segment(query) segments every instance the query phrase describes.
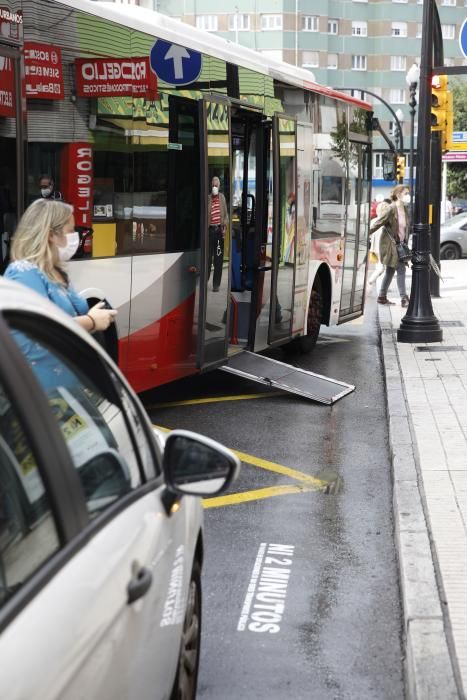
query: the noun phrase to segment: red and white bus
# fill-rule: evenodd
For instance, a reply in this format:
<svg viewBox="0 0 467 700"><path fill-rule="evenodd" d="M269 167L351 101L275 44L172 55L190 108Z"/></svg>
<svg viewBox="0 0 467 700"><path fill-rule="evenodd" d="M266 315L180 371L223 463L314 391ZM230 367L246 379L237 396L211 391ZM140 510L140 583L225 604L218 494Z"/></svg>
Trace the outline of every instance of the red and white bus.
<svg viewBox="0 0 467 700"><path fill-rule="evenodd" d="M0 14L0 127L1 171L0 192L2 251L6 257L8 240L25 205L39 195L38 182L41 174L51 175L65 200L73 203L78 227L93 229L92 239L69 268L73 282L90 300L105 298L119 310L114 338L108 346L137 392L223 364L240 350L261 351L272 346L293 343L307 349L315 344L321 324L335 325L361 316L364 305L371 175L371 105L315 83L310 72L266 59L260 54L143 8L75 0L7 0ZM211 254L223 256L219 290L213 291L208 229L208 197L213 176L217 176L229 210L223 248L218 245Z"/></svg>

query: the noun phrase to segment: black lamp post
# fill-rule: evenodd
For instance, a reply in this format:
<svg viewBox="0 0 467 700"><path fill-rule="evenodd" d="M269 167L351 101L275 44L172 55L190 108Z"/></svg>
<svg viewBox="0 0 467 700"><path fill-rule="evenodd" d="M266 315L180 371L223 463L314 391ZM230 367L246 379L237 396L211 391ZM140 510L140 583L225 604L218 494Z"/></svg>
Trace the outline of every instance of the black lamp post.
<svg viewBox="0 0 467 700"><path fill-rule="evenodd" d="M417 166L416 194L413 220L412 285L408 310L401 322L397 337L399 342L416 343L438 342L442 341L442 331L433 312L430 293L430 241L429 202L431 161L431 85L433 66L433 38L434 0L423 0L423 11L419 106L418 123Z"/></svg>
<svg viewBox="0 0 467 700"><path fill-rule="evenodd" d="M411 122L410 141L410 162L409 173L410 195L410 208L411 220L413 220L414 208L414 168L415 148L414 144L415 132L415 116L417 103L416 96L416 92L420 77L420 67L415 63L413 63L406 76L406 81L409 87L409 102Z"/></svg>

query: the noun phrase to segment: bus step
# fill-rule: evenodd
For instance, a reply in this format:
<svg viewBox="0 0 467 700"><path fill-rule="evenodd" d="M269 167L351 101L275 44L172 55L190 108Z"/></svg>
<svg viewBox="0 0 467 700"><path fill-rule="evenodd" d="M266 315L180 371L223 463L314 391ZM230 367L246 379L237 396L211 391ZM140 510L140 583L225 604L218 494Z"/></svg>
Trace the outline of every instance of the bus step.
<svg viewBox="0 0 467 700"><path fill-rule="evenodd" d="M321 375L272 359L248 351L244 351L231 357L220 369L237 375L247 379L292 393L329 405L334 403L354 390L356 386Z"/></svg>

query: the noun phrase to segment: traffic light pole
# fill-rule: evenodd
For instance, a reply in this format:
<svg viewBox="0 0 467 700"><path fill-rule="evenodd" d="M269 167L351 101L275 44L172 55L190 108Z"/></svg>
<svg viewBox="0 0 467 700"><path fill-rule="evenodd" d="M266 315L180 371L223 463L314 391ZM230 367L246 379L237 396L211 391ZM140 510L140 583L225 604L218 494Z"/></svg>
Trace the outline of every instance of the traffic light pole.
<svg viewBox="0 0 467 700"><path fill-rule="evenodd" d="M433 312L430 294L430 231L429 216L431 141L431 86L433 66L433 25L435 0L423 0L423 28L421 54L418 127L416 194L412 229L414 246L412 254L412 286L408 310L401 322L397 337L399 342L415 343L438 342L442 341L442 331Z"/></svg>
<svg viewBox="0 0 467 700"><path fill-rule="evenodd" d="M431 190L430 197L432 204L431 241L430 247L433 258L439 267L440 265L440 224L441 202L441 180L442 160L441 137L439 132L432 132L431 159ZM439 15L436 4L434 10L433 45L433 61L436 67L444 65L444 55L442 31ZM430 268L430 291L432 296L436 297L440 297L440 281L438 275Z"/></svg>

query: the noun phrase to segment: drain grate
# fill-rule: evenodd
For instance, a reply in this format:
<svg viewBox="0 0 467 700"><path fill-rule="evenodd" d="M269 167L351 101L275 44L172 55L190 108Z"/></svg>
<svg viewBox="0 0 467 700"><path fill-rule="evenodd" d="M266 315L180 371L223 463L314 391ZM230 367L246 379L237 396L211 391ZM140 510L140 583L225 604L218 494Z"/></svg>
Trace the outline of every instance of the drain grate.
<svg viewBox="0 0 467 700"><path fill-rule="evenodd" d="M426 347L428 346L416 346L414 351L421 352L456 352L454 351L460 352L464 351L464 346L458 346L454 345L450 346L446 345L447 346Z"/></svg>
<svg viewBox="0 0 467 700"><path fill-rule="evenodd" d="M464 325L461 321L455 320L446 320L442 321L439 321L439 325L443 327L464 327Z"/></svg>

